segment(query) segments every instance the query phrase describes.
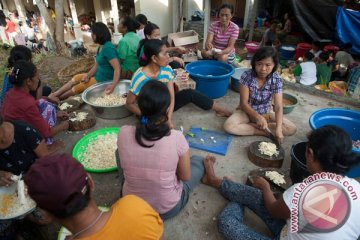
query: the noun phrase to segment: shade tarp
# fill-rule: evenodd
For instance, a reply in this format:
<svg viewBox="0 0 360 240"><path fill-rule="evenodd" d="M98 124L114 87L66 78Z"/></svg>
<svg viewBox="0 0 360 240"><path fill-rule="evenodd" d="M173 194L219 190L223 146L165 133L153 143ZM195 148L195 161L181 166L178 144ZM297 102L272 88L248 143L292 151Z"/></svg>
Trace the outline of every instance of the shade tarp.
<svg viewBox="0 0 360 240"><path fill-rule="evenodd" d="M343 7L338 7L337 12L336 32L339 40L342 44L349 42L353 44L352 50L351 52L355 54L360 55L360 12L358 11L351 10L342 8Z"/></svg>
<svg viewBox="0 0 360 240"><path fill-rule="evenodd" d="M307 34L314 40L319 41L325 39L335 39L336 37L335 31L336 21L337 8L339 5L339 0L291 0L295 15L300 25Z"/></svg>

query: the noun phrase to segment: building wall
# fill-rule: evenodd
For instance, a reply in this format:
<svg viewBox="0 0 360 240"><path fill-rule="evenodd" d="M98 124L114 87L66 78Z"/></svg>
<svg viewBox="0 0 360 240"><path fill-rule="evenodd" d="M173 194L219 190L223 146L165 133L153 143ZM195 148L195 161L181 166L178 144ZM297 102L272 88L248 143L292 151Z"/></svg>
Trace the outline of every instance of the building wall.
<svg viewBox="0 0 360 240"><path fill-rule="evenodd" d="M156 24L160 27L161 31L161 35L162 37L167 36L167 34L172 32L172 7L171 2L174 0L134 0L135 6L135 15L142 13L143 14L147 16L148 20Z"/></svg>

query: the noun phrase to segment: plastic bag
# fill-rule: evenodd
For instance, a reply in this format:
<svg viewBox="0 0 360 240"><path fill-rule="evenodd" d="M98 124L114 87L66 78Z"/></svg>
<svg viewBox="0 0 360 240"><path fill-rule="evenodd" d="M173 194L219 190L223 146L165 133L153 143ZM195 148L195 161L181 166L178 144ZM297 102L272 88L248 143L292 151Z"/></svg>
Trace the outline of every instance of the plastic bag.
<svg viewBox="0 0 360 240"><path fill-rule="evenodd" d="M347 95L347 91L348 85L346 82L342 81L333 81L329 83L329 89L335 94L341 96L345 96Z"/></svg>

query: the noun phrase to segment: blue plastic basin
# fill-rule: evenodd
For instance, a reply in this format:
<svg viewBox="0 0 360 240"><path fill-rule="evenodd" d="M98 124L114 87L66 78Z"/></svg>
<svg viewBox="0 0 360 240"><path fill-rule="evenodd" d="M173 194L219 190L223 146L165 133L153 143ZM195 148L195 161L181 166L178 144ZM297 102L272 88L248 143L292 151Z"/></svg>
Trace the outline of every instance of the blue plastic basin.
<svg viewBox="0 0 360 240"><path fill-rule="evenodd" d="M191 78L196 82L196 89L209 97L213 99L222 97L222 96L226 95L229 83L230 76L234 73L234 69L231 65L221 62L213 60L204 60L202 61L198 61L190 63L185 66L185 70L189 73Z"/></svg>
<svg viewBox="0 0 360 240"><path fill-rule="evenodd" d="M242 74L246 71L250 69L251 68L237 68L234 70L234 74L231 77L231 87L234 91L239 92L240 90L240 85L239 80Z"/></svg>
<svg viewBox="0 0 360 240"><path fill-rule="evenodd" d="M327 108L314 112L311 116L309 120L310 127L313 129L316 129L326 125L334 125L339 127L345 130L351 137L355 141L360 139L360 111L349 110L345 109L337 108ZM360 165L354 167L346 174L350 177L360 177ZM360 154L360 149L353 148L353 152Z"/></svg>
<svg viewBox="0 0 360 240"><path fill-rule="evenodd" d="M280 56L283 60L284 59L288 60L293 59L294 56L296 52L296 46L290 45L282 45L280 48L279 53L280 51ZM291 47L294 50L290 50Z"/></svg>

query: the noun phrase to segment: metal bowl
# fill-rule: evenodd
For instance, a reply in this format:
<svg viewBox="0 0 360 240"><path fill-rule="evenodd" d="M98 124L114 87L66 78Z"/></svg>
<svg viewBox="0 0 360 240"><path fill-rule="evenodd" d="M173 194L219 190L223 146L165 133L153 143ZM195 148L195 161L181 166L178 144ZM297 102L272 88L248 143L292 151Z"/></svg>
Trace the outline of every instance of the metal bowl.
<svg viewBox="0 0 360 240"><path fill-rule="evenodd" d="M104 106L100 106L93 104L94 100L99 97L103 96L105 94L104 92L107 86L111 85L111 82L105 82L103 83L99 83L92 86L88 88L83 92L82 97L83 101L92 107L95 112L95 115L100 118L109 119L117 119L124 118L133 114L127 109L125 105ZM129 80L121 80L117 85L113 93L121 95L128 93L131 81Z"/></svg>

